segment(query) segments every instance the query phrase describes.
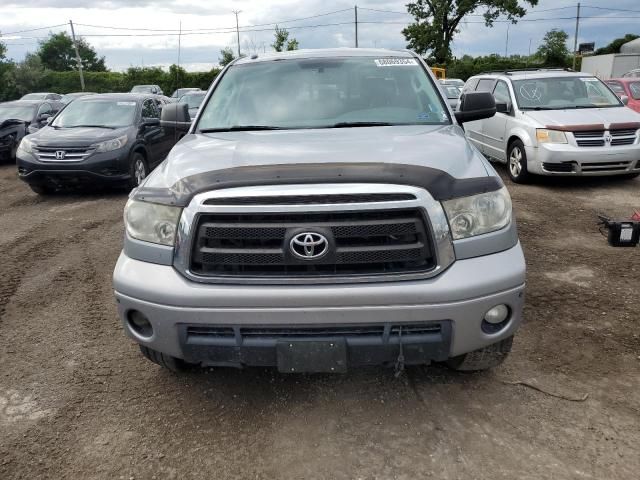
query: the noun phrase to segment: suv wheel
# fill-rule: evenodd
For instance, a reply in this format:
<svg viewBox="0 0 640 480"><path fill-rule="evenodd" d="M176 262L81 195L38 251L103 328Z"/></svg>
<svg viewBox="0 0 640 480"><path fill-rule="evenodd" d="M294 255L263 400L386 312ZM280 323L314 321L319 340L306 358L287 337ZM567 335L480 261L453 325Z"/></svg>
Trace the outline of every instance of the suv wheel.
<svg viewBox="0 0 640 480"><path fill-rule="evenodd" d="M54 189L47 185L35 185L30 184L29 186L33 192L41 196L48 195L52 194L54 191Z"/></svg>
<svg viewBox="0 0 640 480"><path fill-rule="evenodd" d="M458 371L479 371L493 368L500 365L506 358L512 349L513 335L496 343L460 356L451 358L447 362L447 366L452 369Z"/></svg>
<svg viewBox="0 0 640 480"><path fill-rule="evenodd" d="M143 155L138 152L134 152L131 158L130 167L130 175L129 186L132 188L139 186L141 182L145 179L148 174L148 169L147 164Z"/></svg>
<svg viewBox="0 0 640 480"><path fill-rule="evenodd" d="M530 175L527 168L527 161L525 149L523 143L519 140L515 140L510 144L507 156L509 177L516 183L527 183L530 179Z"/></svg>
<svg viewBox="0 0 640 480"><path fill-rule="evenodd" d="M187 371L192 365L187 363L182 360L162 353L151 349L142 345L139 345L140 351L148 360L176 373Z"/></svg>

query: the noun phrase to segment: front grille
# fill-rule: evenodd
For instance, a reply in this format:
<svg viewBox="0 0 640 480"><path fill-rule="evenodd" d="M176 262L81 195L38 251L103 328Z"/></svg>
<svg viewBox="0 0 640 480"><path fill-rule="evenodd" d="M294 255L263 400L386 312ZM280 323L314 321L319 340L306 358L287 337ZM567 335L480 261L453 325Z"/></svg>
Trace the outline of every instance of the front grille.
<svg viewBox="0 0 640 480"><path fill-rule="evenodd" d="M44 162L75 162L83 160L95 151L95 149L91 147L49 147L39 146L33 149L39 159ZM60 159L56 158L56 152L64 152L64 158Z"/></svg>
<svg viewBox="0 0 640 480"><path fill-rule="evenodd" d="M214 198L209 199L202 203L205 205L300 205L323 204L338 204L361 203L386 202L415 200L415 196L411 194L397 193L370 193L368 194L338 194L316 195L293 195L271 196L234 197Z"/></svg>
<svg viewBox="0 0 640 480"><path fill-rule="evenodd" d="M613 138L611 141L611 146L616 146L631 145L635 143L635 137L631 137L633 138Z"/></svg>
<svg viewBox="0 0 640 480"><path fill-rule="evenodd" d="M582 147L603 147L607 145L614 146L623 146L635 144L637 129L615 129L608 132L611 136L610 142L608 144L605 138L607 132L603 130L585 131L578 131L572 132L576 141L577 146Z"/></svg>
<svg viewBox="0 0 640 480"><path fill-rule="evenodd" d="M237 327L206 325L186 325L186 332L187 340L204 339L226 339L237 338L236 333L243 341L251 338L276 339L343 337L363 337L404 336L438 334L443 330L440 322L429 322L427 323L399 324L339 325L307 326L303 325L289 326L249 326Z"/></svg>
<svg viewBox="0 0 640 480"><path fill-rule="evenodd" d="M574 136L576 139L583 138L598 137L602 137L604 134L604 130L595 130L591 131L576 131L572 132Z"/></svg>
<svg viewBox="0 0 640 480"><path fill-rule="evenodd" d="M199 216L192 248L190 271L194 274L204 276L250 277L293 277L341 276L425 272L435 267L435 259L426 220L420 208L406 209L354 211L341 212L214 214L203 214ZM330 247L326 256L316 260L300 260L291 254L289 246L292 236L305 231L320 232L329 239Z"/></svg>
<svg viewBox="0 0 640 480"><path fill-rule="evenodd" d="M606 144L604 139L588 139L586 140L576 140L577 145L580 147L602 147Z"/></svg>
<svg viewBox="0 0 640 480"><path fill-rule="evenodd" d="M613 162L606 162L584 163L580 166L583 172L611 171L623 171L628 169L632 161L615 161Z"/></svg>

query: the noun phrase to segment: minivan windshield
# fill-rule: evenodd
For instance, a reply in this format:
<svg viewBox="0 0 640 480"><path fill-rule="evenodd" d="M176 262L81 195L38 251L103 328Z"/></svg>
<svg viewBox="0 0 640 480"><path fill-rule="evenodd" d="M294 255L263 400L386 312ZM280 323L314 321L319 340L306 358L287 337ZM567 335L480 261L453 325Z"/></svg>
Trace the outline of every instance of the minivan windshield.
<svg viewBox="0 0 640 480"><path fill-rule="evenodd" d="M0 122L11 119L15 119L25 121L32 121L35 111L36 106L31 106L4 104L0 104Z"/></svg>
<svg viewBox="0 0 640 480"><path fill-rule="evenodd" d="M442 99L420 63L416 59L404 57L360 57L356 58L309 58L258 62L231 66L221 80L203 111L198 126L200 132L221 130L319 128L384 125L422 125L449 124L450 120Z"/></svg>
<svg viewBox="0 0 640 480"><path fill-rule="evenodd" d="M87 126L92 126L110 128L118 128L128 126L134 123L137 105L137 101L102 99L87 99L81 98L68 104L55 118L51 124L52 127L69 128Z"/></svg>
<svg viewBox="0 0 640 480"><path fill-rule="evenodd" d="M621 107L623 106L617 96L603 83L597 77L587 77L565 76L563 77L533 78L513 81L517 104L521 110L550 110L592 108Z"/></svg>

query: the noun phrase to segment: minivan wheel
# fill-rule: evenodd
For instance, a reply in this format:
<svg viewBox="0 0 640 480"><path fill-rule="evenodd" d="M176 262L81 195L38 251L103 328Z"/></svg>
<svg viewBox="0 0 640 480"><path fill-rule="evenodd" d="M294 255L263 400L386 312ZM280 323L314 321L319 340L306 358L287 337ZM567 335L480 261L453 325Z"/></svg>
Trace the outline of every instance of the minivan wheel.
<svg viewBox="0 0 640 480"><path fill-rule="evenodd" d="M134 152L131 158L130 165L130 175L129 186L132 188L139 186L141 182L145 179L148 174L148 169L147 164L143 155L138 152Z"/></svg>
<svg viewBox="0 0 640 480"><path fill-rule="evenodd" d="M187 371L192 365L180 359L162 353L139 344L140 351L148 360L176 373Z"/></svg>
<svg viewBox="0 0 640 480"><path fill-rule="evenodd" d="M458 371L480 371L496 367L505 360L512 348L513 336L511 336L498 342L477 350L455 357L449 359L446 363L449 368Z"/></svg>
<svg viewBox="0 0 640 480"><path fill-rule="evenodd" d="M527 161L525 149L523 143L519 140L515 140L510 144L507 157L508 163L508 172L511 180L517 183L527 183L530 179L530 174L527 168Z"/></svg>

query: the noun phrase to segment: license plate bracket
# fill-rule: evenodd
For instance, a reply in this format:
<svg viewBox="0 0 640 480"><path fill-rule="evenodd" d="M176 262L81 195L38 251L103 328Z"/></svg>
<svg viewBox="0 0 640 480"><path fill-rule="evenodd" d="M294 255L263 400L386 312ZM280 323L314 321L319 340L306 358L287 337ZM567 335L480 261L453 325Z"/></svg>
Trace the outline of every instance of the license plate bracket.
<svg viewBox="0 0 640 480"><path fill-rule="evenodd" d="M276 345L278 371L285 373L343 373L347 371L347 354L346 341L343 339L331 339L329 340L293 340L289 341L285 340L278 341Z"/></svg>

